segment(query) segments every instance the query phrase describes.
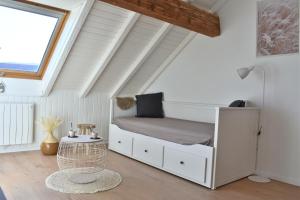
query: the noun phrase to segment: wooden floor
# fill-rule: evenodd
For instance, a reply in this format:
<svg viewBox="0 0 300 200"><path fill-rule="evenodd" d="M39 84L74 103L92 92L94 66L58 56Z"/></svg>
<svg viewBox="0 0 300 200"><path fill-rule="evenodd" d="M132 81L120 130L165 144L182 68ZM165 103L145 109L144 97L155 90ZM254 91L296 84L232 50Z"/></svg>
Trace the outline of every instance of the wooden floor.
<svg viewBox="0 0 300 200"><path fill-rule="evenodd" d="M220 188L215 191L210 190L185 180L130 159L109 151L108 160L108 168L118 171L123 176L123 181L120 186L112 190L101 193L85 195L73 195L56 192L46 188L44 182L45 178L53 172L57 170L56 157L54 156L49 157L43 156L38 151L31 152L4 154L0 154L0 185L6 195L8 200L85 200L94 200L98 199L105 200L300 200L300 188L274 181L268 184L260 184L251 182L246 179L236 182Z"/></svg>

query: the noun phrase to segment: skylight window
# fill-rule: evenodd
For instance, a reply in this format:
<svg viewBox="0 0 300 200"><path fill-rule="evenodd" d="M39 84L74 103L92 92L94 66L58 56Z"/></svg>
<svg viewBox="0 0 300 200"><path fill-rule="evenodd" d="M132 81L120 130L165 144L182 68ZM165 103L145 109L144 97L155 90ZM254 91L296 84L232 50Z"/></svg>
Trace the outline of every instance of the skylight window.
<svg viewBox="0 0 300 200"><path fill-rule="evenodd" d="M29 2L27 3L15 1L0 1L0 24L1 28L0 35L0 72L3 72L5 77L25 78L34 79L42 79L43 75L50 60L51 55L54 49L60 33L68 13L67 11L51 7Z"/></svg>

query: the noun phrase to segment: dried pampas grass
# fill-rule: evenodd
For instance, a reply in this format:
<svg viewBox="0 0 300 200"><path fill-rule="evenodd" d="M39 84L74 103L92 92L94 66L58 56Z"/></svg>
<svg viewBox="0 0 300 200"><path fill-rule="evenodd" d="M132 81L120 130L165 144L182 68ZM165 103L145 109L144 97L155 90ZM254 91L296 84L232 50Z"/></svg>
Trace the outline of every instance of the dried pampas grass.
<svg viewBox="0 0 300 200"><path fill-rule="evenodd" d="M51 117L53 116L49 117L42 118L36 123L40 124L44 132L45 131L47 133L51 133L63 123L63 120L61 118L57 117Z"/></svg>

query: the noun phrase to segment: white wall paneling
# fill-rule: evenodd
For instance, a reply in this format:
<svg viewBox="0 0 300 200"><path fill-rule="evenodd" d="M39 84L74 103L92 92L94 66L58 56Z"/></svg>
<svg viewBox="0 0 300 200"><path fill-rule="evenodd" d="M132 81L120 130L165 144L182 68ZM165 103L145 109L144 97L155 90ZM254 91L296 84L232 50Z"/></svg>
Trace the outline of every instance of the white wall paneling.
<svg viewBox="0 0 300 200"><path fill-rule="evenodd" d="M299 76L300 72L299 54L284 55L261 57L256 57L256 0L229 0L218 12L221 20L222 36L215 38L209 38L198 34L181 53L174 60L159 77L149 88L146 92L154 92L161 91L165 92L165 100L169 101L190 102L228 105L232 101L236 99L243 99L250 100L250 103L260 106L262 101L263 74L258 70L250 74L247 79L241 80L236 73L237 68L255 65L263 68L266 72L266 81L265 102L263 126L263 132L259 139L258 167L257 172L275 179L298 185L300 185L300 173L299 175L300 161L299 155L300 127L299 121L300 113L300 106L295 102L299 102L300 92L299 88L300 82Z"/></svg>
<svg viewBox="0 0 300 200"><path fill-rule="evenodd" d="M78 123L96 123L96 129L106 140L108 136L109 104L109 99L106 97L109 95L99 94L92 94L85 98L79 98L75 91L60 91L58 92L54 92L48 97L26 97L4 96L0 96L0 103L8 102L11 103L33 103L35 106L35 112L34 119L36 120L42 117L53 116L57 116L62 118L65 121L55 134L59 137L66 135L69 128L71 121L75 125ZM44 139L45 135L38 124L34 123L34 143L29 145L18 145L4 146L0 147L0 153L3 152L25 150L38 149L41 141Z"/></svg>

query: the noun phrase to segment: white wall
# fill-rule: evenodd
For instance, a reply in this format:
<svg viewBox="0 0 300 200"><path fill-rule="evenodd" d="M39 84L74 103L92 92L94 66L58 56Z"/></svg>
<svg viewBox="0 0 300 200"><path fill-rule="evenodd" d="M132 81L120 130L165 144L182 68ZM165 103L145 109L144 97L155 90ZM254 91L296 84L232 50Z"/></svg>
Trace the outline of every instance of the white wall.
<svg viewBox="0 0 300 200"><path fill-rule="evenodd" d="M68 132L70 126L70 122L73 122L73 126L75 126L79 123L96 123L96 131L100 133L106 140L108 135L109 105L108 95L98 94L94 93L86 98L79 98L76 92L70 91L55 91L48 97L27 97L5 96L0 96L0 102L13 102L24 103L29 102L35 104L35 121L43 117L52 116L56 116L61 117L64 121L61 127L60 126L55 134L60 138L62 136L67 135L67 130ZM0 146L0 153L7 152L25 150L39 149L39 146L45 135L38 124L35 124L34 143L29 145L20 145L4 146Z"/></svg>
<svg viewBox="0 0 300 200"><path fill-rule="evenodd" d="M259 151L258 172L273 178L294 184L300 185L300 160L299 156L300 152L300 125L299 120L300 114L299 97L300 93L299 86L299 54L289 55L272 56L260 58L256 58L256 0L230 0L219 12L222 28L222 35L217 38L209 38L204 36L198 35L160 76L146 92L164 91L166 101L175 101L218 104L226 104L235 99L247 99L256 105L261 105L262 99L262 72L257 70L246 79L241 81L235 72L236 68L245 67L252 65L263 67L266 71L265 114L263 125L263 133L260 138L259 147Z"/></svg>

